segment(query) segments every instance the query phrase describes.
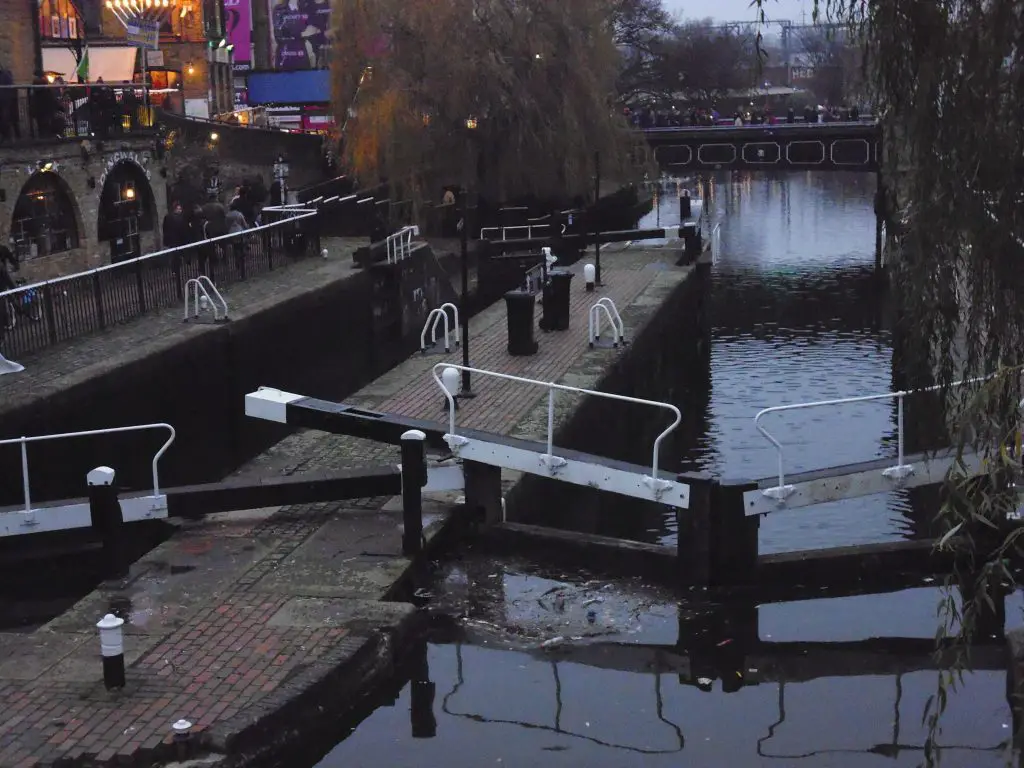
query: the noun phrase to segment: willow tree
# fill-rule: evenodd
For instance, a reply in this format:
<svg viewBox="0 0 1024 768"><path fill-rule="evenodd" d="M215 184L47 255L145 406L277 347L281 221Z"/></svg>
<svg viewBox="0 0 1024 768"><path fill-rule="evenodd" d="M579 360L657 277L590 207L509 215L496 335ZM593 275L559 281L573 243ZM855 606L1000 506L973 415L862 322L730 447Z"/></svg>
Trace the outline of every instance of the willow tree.
<svg viewBox="0 0 1024 768"><path fill-rule="evenodd" d="M1020 505L1015 485L1020 476L1019 458L1006 451L1021 424L1021 365L1024 361L1024 55L1024 5L1018 0L815 0L815 13L849 24L865 45L865 71L884 130L883 178L890 180L885 203L891 224L899 226L898 251L893 277L902 318L899 329L909 359L907 373L912 384L935 382L959 428L951 435L962 450L970 448L984 455L986 476L974 481L958 468L949 474L939 516L947 531L941 544L958 548L958 583L969 597L960 609L951 598L943 603L941 634L953 635L962 649L975 630L978 614L991 604L995 592L1015 582L1004 555L1018 549L1018 530L1006 530L1006 513ZM771 12L771 0L753 0L762 14ZM964 386L956 382L976 377L985 380Z"/></svg>
<svg viewBox="0 0 1024 768"><path fill-rule="evenodd" d="M386 181L421 199L439 199L442 185L468 186L495 201L523 195L556 198L586 194L593 187L594 157L598 152L609 175L626 180L633 140L621 115L613 106L620 57L614 42L615 19L612 0L338 0L334 7L334 57L332 65L335 107L341 117L344 160L363 185Z"/></svg>

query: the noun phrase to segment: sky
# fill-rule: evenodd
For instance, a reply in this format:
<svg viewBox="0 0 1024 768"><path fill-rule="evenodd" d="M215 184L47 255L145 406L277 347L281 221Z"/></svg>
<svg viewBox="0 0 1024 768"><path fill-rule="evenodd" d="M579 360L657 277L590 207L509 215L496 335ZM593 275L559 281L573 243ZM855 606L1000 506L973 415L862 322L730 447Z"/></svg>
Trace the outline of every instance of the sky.
<svg viewBox="0 0 1024 768"><path fill-rule="evenodd" d="M750 5L750 0L663 0L666 8L673 14L679 13L686 19L701 19L709 17L721 22L732 21L752 21L756 18L755 11ZM800 24L806 14L806 22L810 23L813 0L768 0L766 7L766 14L769 19L787 20Z"/></svg>

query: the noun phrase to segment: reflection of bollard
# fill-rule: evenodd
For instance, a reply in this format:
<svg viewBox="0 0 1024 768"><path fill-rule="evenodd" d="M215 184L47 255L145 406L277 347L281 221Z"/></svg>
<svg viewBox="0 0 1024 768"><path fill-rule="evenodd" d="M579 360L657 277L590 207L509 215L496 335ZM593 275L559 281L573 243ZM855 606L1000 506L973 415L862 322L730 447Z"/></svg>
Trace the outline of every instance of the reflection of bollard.
<svg viewBox="0 0 1024 768"><path fill-rule="evenodd" d="M426 642L422 642L414 652L411 680L411 722L413 738L432 738L436 736L437 728L437 723L433 708L436 686L429 678L428 647Z"/></svg>
<svg viewBox="0 0 1024 768"><path fill-rule="evenodd" d="M452 367L447 367L442 370L441 379L444 390L451 396L451 400L447 397L444 398L443 408L447 411L452 407L458 410L459 376L459 371Z"/></svg>
<svg viewBox="0 0 1024 768"><path fill-rule="evenodd" d="M402 546L403 556L412 557L422 551L422 488L426 485L427 475L425 448L426 434L419 430L409 430L401 435L401 468L403 519L404 528Z"/></svg>
<svg viewBox="0 0 1024 768"><path fill-rule="evenodd" d="M585 292L593 292L595 288L596 278L596 270L593 264L588 263L584 265L584 268Z"/></svg>
<svg viewBox="0 0 1024 768"><path fill-rule="evenodd" d="M124 578L128 573L123 515L114 483L116 474L112 467L100 466L89 472L87 476L89 507L92 527L101 536L103 545L104 575L106 579L115 579Z"/></svg>
<svg viewBox="0 0 1024 768"><path fill-rule="evenodd" d="M680 222L681 224L685 222L691 217L692 213L691 200L689 190L684 189L679 199L680 205Z"/></svg>
<svg viewBox="0 0 1024 768"><path fill-rule="evenodd" d="M112 614L106 614L96 625L99 630L100 636L104 683L107 690L123 688L126 683L123 638L123 628L124 620Z"/></svg>

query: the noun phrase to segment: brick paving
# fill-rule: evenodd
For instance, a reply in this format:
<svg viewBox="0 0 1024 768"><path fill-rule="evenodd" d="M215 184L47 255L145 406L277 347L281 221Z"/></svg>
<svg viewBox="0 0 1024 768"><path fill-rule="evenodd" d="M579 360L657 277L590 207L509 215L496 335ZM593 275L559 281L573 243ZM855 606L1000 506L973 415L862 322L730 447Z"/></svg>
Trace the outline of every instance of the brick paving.
<svg viewBox="0 0 1024 768"><path fill-rule="evenodd" d="M383 603L410 564L400 556L400 514L378 499L230 513L183 525L180 531L133 566L129 583L102 587L46 626L30 634L0 634L0 766L101 765L151 765L174 757L170 724L182 717L194 722L197 751L232 752L235 735L246 732L269 742L276 733L262 718L280 712L327 680L329 671L348 669L369 645L380 659L397 652L378 628L406 627L412 614L409 605ZM473 366L541 380L555 380L584 371L594 378L620 355L616 349L587 350L587 308L601 296L611 296L626 320L626 336L633 335L658 306L660 294L648 290L660 282L684 280L687 270L665 269L675 254L668 250L650 249L607 256L606 286L598 295L584 293L579 266L573 287L570 331L539 334L540 354L518 358L508 356L504 303L486 309L470 323ZM347 437L304 431L294 434L235 474L239 477L329 469L395 460L395 449ZM457 353L413 357L348 400L368 407L423 418L442 418L442 397L428 370L439 361L460 359ZM544 390L480 377L473 382L479 396L459 410L459 425L508 433L545 399ZM96 621L116 599L128 601L125 644L129 683L121 693L108 693L102 686ZM344 701L335 678L329 684L333 701Z"/></svg>

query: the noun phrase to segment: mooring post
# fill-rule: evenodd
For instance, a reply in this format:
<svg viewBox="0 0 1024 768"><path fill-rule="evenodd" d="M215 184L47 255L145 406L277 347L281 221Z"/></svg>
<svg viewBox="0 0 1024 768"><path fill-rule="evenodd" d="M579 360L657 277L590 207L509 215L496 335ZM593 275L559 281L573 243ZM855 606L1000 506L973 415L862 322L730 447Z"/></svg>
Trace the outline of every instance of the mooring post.
<svg viewBox="0 0 1024 768"><path fill-rule="evenodd" d="M463 461L463 466L465 493L465 502L468 509L478 511L481 515L486 526L502 522L504 518L502 491L501 468L472 461Z"/></svg>
<svg viewBox="0 0 1024 768"><path fill-rule="evenodd" d="M116 473L111 467L100 466L87 473L88 495L92 528L102 536L104 568L105 579L121 579L128 575L128 567L123 516L115 483Z"/></svg>
<svg viewBox="0 0 1024 768"><path fill-rule="evenodd" d="M412 652L411 693L410 691L411 705L410 710L412 738L432 738L436 736L437 728L437 723L433 707L437 685L430 680L428 657L428 644L424 638Z"/></svg>
<svg viewBox="0 0 1024 768"><path fill-rule="evenodd" d="M711 521L712 491L714 480L710 474L701 472L680 474L677 481L688 484L690 490L689 509L676 508L677 529L677 551L679 584L685 586L709 586L711 579Z"/></svg>
<svg viewBox="0 0 1024 768"><path fill-rule="evenodd" d="M743 495L746 491L757 490L755 482L718 480L713 487L710 519L711 561L710 586L734 586L754 583L756 574L758 551L759 516L746 516Z"/></svg>
<svg viewBox="0 0 1024 768"><path fill-rule="evenodd" d="M106 614L96 625L99 630L100 637L104 684L107 690L123 688L126 682L125 671L123 636L123 628L124 620L112 614Z"/></svg>
<svg viewBox="0 0 1024 768"><path fill-rule="evenodd" d="M422 488L426 485L427 472L425 446L426 434L419 430L409 430L401 435L401 467L403 514L403 533L402 550L405 557L413 557L422 550Z"/></svg>

